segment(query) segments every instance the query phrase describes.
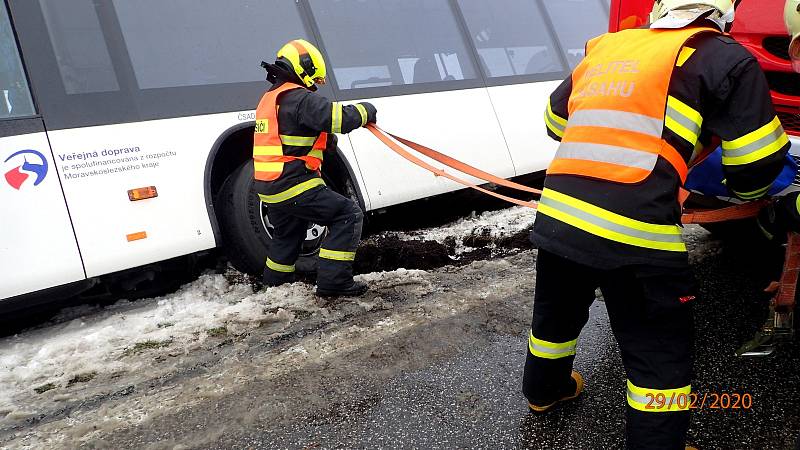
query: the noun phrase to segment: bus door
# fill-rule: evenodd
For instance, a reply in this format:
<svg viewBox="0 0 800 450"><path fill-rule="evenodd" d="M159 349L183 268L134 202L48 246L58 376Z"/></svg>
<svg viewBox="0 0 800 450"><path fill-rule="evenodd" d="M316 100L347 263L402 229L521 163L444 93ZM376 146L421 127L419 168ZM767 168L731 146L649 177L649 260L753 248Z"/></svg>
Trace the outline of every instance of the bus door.
<svg viewBox="0 0 800 450"><path fill-rule="evenodd" d="M37 113L31 96L8 11L4 3L0 3L0 281L0 300L84 279L85 274L59 178L42 119Z"/></svg>

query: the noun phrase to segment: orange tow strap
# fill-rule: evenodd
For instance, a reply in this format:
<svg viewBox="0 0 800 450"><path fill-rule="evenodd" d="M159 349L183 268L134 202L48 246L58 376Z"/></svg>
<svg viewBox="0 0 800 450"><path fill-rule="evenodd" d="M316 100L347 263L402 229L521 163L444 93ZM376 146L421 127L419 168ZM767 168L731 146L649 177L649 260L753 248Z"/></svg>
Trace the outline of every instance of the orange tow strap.
<svg viewBox="0 0 800 450"><path fill-rule="evenodd" d="M403 158L435 175L444 177L471 188L514 204L535 209L538 204L534 201L525 201L490 191L451 174L424 161L410 153L391 139L393 139L426 156L446 166L479 179L505 187L535 194L542 194L541 190L522 185L496 176L479 169L422 145L385 131L373 124L369 124L365 127L375 136L388 147ZM761 200L714 210L687 210L682 217L682 224L712 223L756 217L761 209L766 205L767 201Z"/></svg>
<svg viewBox="0 0 800 450"><path fill-rule="evenodd" d="M533 201L525 201L493 192L450 174L443 170L429 164L413 155L394 142L385 134L373 124L369 124L365 127L389 148L402 157L414 164L424 169L429 171L435 175L444 177L461 184L484 193L517 205L528 207L536 210L537 204ZM481 179L485 179L480 174L488 174L464 163L462 163L460 168L452 167L458 170ZM512 185L523 186L512 182L492 176L493 177L503 181L504 186ZM422 147L410 141L406 141L412 144L411 148ZM535 193L540 193L542 192L534 189ZM524 187L528 190L533 188Z"/></svg>
<svg viewBox="0 0 800 450"><path fill-rule="evenodd" d="M800 234L792 232L788 234L784 265L780 281L772 283L765 291L774 293L775 306L783 311L793 311L796 304L796 294L798 283L800 279Z"/></svg>

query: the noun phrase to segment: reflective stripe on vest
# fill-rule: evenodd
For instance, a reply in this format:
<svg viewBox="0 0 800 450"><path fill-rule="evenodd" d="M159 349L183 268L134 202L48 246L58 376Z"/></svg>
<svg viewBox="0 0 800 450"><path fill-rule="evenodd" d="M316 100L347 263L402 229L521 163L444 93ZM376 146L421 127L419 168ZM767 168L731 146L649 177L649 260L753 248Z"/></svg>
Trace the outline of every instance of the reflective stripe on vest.
<svg viewBox="0 0 800 450"><path fill-rule="evenodd" d="M547 171L549 175L559 174L576 175L628 184L641 182L653 171L660 155L670 163L684 182L688 170L687 165L680 153L662 138L665 125L680 125L683 134L678 134L694 143L702 121L674 101L667 107L669 83L681 49L687 40L700 32L719 32L708 27L676 30L633 29L604 35L589 42L586 57L572 73L573 88L568 107L569 115L558 152ZM552 112L549 107L545 118L551 131L559 134Z"/></svg>
<svg viewBox="0 0 800 450"><path fill-rule="evenodd" d="M586 202L550 189L545 189L540 200L538 212L591 234L624 244L651 249L678 252L687 252L681 236L681 228L676 225L651 224L626 217L601 208Z"/></svg>
<svg viewBox="0 0 800 450"><path fill-rule="evenodd" d="M327 133L322 133L317 137L279 135L278 110L277 100L282 93L295 89L305 89L297 84L285 83L279 87L266 93L262 98L256 112L256 125L254 137L253 157L254 161L254 179L262 181L273 181L279 179L283 171L285 163L300 160L304 161L309 170L320 170L322 163L322 156L327 144ZM311 146L312 148L308 154L303 156L292 156L284 154L283 146L306 147Z"/></svg>

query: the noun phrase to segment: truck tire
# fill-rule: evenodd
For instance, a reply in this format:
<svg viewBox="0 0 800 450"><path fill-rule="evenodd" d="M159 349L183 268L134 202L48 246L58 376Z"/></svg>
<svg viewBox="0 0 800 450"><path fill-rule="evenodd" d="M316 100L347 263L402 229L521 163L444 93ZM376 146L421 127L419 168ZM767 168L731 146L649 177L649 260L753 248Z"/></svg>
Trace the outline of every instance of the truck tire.
<svg viewBox="0 0 800 450"><path fill-rule="evenodd" d="M254 187L253 166L252 161L246 161L227 178L219 192L216 203L223 242L223 249L231 265L239 271L261 277L264 270L267 254L272 241L272 229L266 214L267 205L261 202ZM317 255L323 239L327 234L327 228L316 224L310 224L300 256L295 264L297 272L312 272L316 270ZM339 185L344 185L344 189L340 189L338 185L329 180L323 172L323 177L330 188L351 198L356 193L351 180L340 181Z"/></svg>

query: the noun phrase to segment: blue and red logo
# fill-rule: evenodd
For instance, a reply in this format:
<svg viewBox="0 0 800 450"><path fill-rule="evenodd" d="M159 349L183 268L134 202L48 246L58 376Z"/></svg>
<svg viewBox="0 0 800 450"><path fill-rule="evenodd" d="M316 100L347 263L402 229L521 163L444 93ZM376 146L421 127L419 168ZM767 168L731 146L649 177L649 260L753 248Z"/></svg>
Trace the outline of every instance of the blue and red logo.
<svg viewBox="0 0 800 450"><path fill-rule="evenodd" d="M31 176L35 175L34 186L38 186L46 178L48 171L48 164L47 160L42 153L34 150L21 150L8 157L4 162L6 166L14 167L5 173L5 179L9 185L15 189L20 190L22 187Z"/></svg>

